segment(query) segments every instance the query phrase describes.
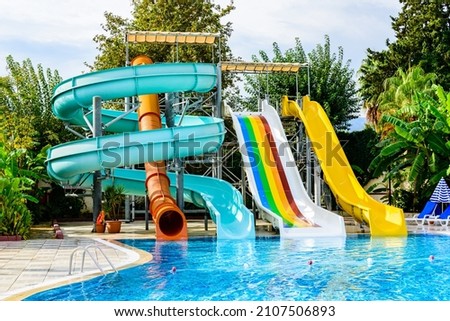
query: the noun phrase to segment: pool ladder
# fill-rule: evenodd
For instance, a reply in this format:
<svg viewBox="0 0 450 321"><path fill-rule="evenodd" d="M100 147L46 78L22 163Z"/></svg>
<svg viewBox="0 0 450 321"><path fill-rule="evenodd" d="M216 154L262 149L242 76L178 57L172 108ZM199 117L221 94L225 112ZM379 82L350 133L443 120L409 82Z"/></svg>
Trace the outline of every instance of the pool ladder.
<svg viewBox="0 0 450 321"><path fill-rule="evenodd" d="M80 272L82 273L84 270L84 266L86 254L87 253L99 270L104 274L106 274L104 270L100 265L98 261L94 256L89 250L92 248L95 250L100 252L109 264L113 270L117 273L118 272L117 270L112 263L105 254L101 248L96 245L92 244L84 247L78 247L75 249L73 251L70 258L69 269L69 275L72 275L75 269L74 262L74 257L78 252L82 251L82 256Z"/></svg>

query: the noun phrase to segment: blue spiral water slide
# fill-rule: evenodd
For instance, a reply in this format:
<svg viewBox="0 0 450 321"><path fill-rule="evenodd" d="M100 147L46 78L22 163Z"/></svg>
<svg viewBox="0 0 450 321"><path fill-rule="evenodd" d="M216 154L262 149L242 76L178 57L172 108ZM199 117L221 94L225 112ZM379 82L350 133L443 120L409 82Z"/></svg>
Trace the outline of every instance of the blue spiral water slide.
<svg viewBox="0 0 450 321"><path fill-rule="evenodd" d="M110 135L73 141L53 147L48 151L46 165L50 177L62 185L70 185L91 188L93 172L99 170L109 173L101 186L105 187L113 183L124 186L128 195L146 195L145 186L145 171L123 168L143 163L200 155L217 151L223 142L225 131L223 120L218 118L201 116L183 116L175 119L176 127L164 128L164 117L162 129L139 132L137 114L133 112L125 114L119 111L102 109L102 123L106 124L115 119L107 129ZM69 124L87 127L87 121L92 123L92 100L94 96L99 96L105 101L141 95L177 92L208 92L217 85L217 68L214 64L192 63L161 63L156 64L117 68L83 74L63 81L55 89L52 101L52 109L55 116ZM241 193L228 182L210 177L184 174L184 194L185 200L208 209L217 227L217 239L243 239L255 237L254 220L253 213L244 206ZM168 173L171 183L175 182L175 174ZM171 185L171 193L175 196L175 186Z"/></svg>

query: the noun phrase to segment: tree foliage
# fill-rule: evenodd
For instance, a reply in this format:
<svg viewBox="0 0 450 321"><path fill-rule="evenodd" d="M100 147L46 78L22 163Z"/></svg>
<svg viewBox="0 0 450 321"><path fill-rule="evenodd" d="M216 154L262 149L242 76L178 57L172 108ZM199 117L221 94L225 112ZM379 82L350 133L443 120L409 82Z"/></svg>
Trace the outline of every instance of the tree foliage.
<svg viewBox="0 0 450 321"><path fill-rule="evenodd" d="M152 0L132 0L132 20L126 19L108 12L105 13L106 24L101 25L106 34L95 35L94 39L100 52L91 68L97 70L125 66L125 59L126 45L124 37L126 31L164 31L220 33L221 37L220 42L222 60L229 59L231 55L231 51L228 45L228 40L232 32L231 23L222 24L221 19L230 13L234 8L232 0L225 8L206 0L172 1ZM135 44L129 44L129 57L132 58L138 55L144 54L150 57L156 62L184 61L211 62L213 55L217 53L217 47L188 45Z"/></svg>
<svg viewBox="0 0 450 321"><path fill-rule="evenodd" d="M27 157L27 149L7 150L2 142L0 142L0 234L7 235L20 235L25 238L28 236L31 227L32 215L27 206L27 202L35 202L39 201L31 195L37 179L42 168ZM27 168L19 167L19 163L25 159L29 161L26 162Z"/></svg>
<svg viewBox="0 0 450 321"><path fill-rule="evenodd" d="M344 61L343 47L339 47L337 53L333 53L331 49L330 38L326 35L324 45L318 44L310 53L306 54L302 46L300 39L296 38L294 48L290 48L283 53L276 42L273 45L273 58L271 59L267 53L261 50L259 56L253 55L253 61L274 62L309 63L309 73L306 68L302 69L298 76L298 83L295 75L283 74L268 74L246 77L247 83L245 88L251 96L247 103L247 107L257 106L257 99L268 93L272 101L279 102L282 95L296 96L297 92L304 95L310 93L311 97L322 104L334 126L338 129L344 130L349 128L349 121L357 117L359 110L356 85L353 79L354 72L350 67L350 61Z"/></svg>
<svg viewBox="0 0 450 321"><path fill-rule="evenodd" d="M450 3L444 1L416 0L399 0L403 5L402 10L397 18L393 19L392 27L395 32L397 40L391 44L389 50L392 56L393 61L397 67L402 67L406 69L413 66L419 66L427 73L434 73L438 76L439 82L446 91L450 86Z"/></svg>
<svg viewBox="0 0 450 321"><path fill-rule="evenodd" d="M445 92L441 86L434 86L434 96L418 91L414 93L411 104L398 114L404 117L385 114L382 117L382 122L389 123L393 129L378 145L381 149L379 155L370 163L376 177L383 175L385 181L392 180L394 189L403 190L412 195L412 204L407 204L409 210L416 210L431 194L434 187L440 178L450 174L449 160L450 156L450 111L450 94ZM397 201L394 196L394 204L398 205ZM410 114L407 119L405 113Z"/></svg>
<svg viewBox="0 0 450 321"><path fill-rule="evenodd" d="M0 120L3 137L8 138L5 142L6 147L13 149L22 147L31 150L35 153L39 153L41 149L48 145L53 145L63 142L68 133L64 130L64 126L63 122L55 118L51 109L51 99L53 92L53 88L62 80L57 71L45 70L39 63L35 69L30 59L26 59L21 63L14 60L11 55L6 58L8 72L8 76L3 78L0 87L0 107L1 115Z"/></svg>
<svg viewBox="0 0 450 321"><path fill-rule="evenodd" d="M416 114L410 109L414 106L413 102L415 97L418 93L434 95L435 91L433 86L436 81L436 75L431 73L425 73L422 68L415 66L406 72L401 69L398 69L394 76L385 80L384 85L384 91L378 96L377 103L377 117L384 116L393 115L405 121L411 121L415 120ZM378 123L378 119L374 119L375 128L384 136L392 129L392 126L385 122Z"/></svg>
<svg viewBox="0 0 450 321"><path fill-rule="evenodd" d="M384 90L378 98L378 103L379 101L381 111L388 114L403 113L407 115L411 114L406 109L413 103L414 95L418 92L430 94L435 93L432 87L436 80L436 75L431 73L426 73L421 67L417 66L405 71L400 68L393 77L386 79L384 83Z"/></svg>
<svg viewBox="0 0 450 321"><path fill-rule="evenodd" d="M43 189L38 187L38 181L48 179L44 164L47 148L51 145L59 144L73 138L64 128L64 124L53 115L51 108L51 100L54 86L62 80L57 71L45 70L40 64L34 67L31 61L27 59L20 63L15 61L11 55L6 58L9 75L0 79L0 147L1 151L0 168L0 179L5 180L2 184L3 202L9 210L3 213L8 221L6 225L10 231L15 226L19 228L21 217L28 227L27 221L36 223L50 213L43 215L41 205L35 202L44 194ZM24 205L28 210L32 209L32 219L28 219L28 213L24 209Z"/></svg>
<svg viewBox="0 0 450 321"><path fill-rule="evenodd" d="M418 66L427 74L435 74L437 83L446 90L450 89L450 4L443 1L415 0L400 0L402 9L398 17L392 19L392 25L396 39L393 43L387 40L387 49L379 52L368 49L368 54L359 71L360 92L365 106L368 110L368 119L375 123L379 120L382 114L378 109L379 101L379 95L386 89L383 85L385 80L393 76L399 68L406 71L413 67Z"/></svg>

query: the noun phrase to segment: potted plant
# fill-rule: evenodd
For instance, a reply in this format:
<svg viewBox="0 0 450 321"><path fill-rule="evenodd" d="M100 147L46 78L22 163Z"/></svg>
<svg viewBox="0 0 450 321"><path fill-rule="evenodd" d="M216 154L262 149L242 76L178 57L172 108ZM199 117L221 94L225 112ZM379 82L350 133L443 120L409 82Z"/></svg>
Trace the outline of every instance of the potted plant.
<svg viewBox="0 0 450 321"><path fill-rule="evenodd" d="M109 185L104 191L104 197L103 208L104 208L107 220L106 221L106 228L109 233L116 233L120 232L122 222L119 220L120 216L121 209L125 200L124 187L119 185Z"/></svg>

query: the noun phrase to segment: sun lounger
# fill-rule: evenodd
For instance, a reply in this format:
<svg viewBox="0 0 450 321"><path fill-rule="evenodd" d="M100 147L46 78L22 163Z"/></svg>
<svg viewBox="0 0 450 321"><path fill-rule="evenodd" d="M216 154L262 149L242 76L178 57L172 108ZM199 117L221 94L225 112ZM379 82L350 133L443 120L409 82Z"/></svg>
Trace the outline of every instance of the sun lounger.
<svg viewBox="0 0 450 321"><path fill-rule="evenodd" d="M439 215L434 217L430 217L425 219L427 224L433 224L447 227L449 226L450 216L450 206L449 206Z"/></svg>
<svg viewBox="0 0 450 321"><path fill-rule="evenodd" d="M440 205L440 204L431 201L427 201L423 209L420 213L415 215L411 218L404 219L408 222L412 222L418 225L423 225L427 223L427 219L431 219L436 218L442 213L442 209Z"/></svg>

